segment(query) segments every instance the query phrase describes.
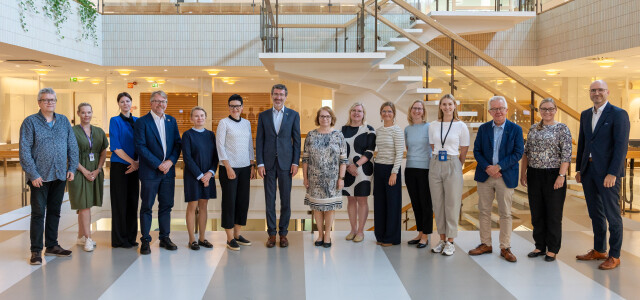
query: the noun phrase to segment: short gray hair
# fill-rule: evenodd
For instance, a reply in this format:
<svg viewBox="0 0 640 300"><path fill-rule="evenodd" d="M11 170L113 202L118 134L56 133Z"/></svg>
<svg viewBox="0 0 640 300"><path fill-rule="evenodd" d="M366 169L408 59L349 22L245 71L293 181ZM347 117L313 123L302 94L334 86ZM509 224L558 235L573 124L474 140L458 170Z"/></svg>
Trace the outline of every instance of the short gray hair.
<svg viewBox="0 0 640 300"><path fill-rule="evenodd" d="M52 94L55 98L57 101L57 96L55 92L52 88L43 88L38 92L37 99L39 101L41 96L44 94Z"/></svg>
<svg viewBox="0 0 640 300"><path fill-rule="evenodd" d="M168 96L167 95L164 91L160 90L159 90L152 92L152 94L150 96L150 102L154 97L155 95L159 95L165 99L166 100L168 100Z"/></svg>
<svg viewBox="0 0 640 300"><path fill-rule="evenodd" d="M498 101L498 100L502 101L506 109L507 107L508 109L508 105L506 99L502 96L494 96L490 98L488 102L488 107L490 108L492 100L493 101Z"/></svg>

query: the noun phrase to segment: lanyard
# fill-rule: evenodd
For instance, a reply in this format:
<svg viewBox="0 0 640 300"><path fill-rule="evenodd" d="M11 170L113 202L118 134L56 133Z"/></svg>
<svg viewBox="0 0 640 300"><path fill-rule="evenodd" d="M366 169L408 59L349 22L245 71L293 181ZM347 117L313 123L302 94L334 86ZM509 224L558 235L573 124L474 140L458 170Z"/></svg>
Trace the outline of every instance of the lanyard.
<svg viewBox="0 0 640 300"><path fill-rule="evenodd" d="M440 136L442 148L444 149L444 145L446 141L446 139L449 133L453 123L454 119L452 118L450 125L445 136L444 135L444 139L442 138L443 130L443 122L441 122L441 134Z"/></svg>
<svg viewBox="0 0 640 300"><path fill-rule="evenodd" d="M92 151L92 131L90 127L90 135L87 135L85 131L84 132L84 128L83 131L89 142L90 150L91 153Z"/></svg>

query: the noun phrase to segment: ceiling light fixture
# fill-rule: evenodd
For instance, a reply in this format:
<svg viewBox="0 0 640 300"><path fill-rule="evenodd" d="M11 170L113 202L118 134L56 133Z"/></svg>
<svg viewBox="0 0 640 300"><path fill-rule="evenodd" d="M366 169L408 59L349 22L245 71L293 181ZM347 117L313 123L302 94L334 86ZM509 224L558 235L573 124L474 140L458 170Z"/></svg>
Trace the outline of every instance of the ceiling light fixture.
<svg viewBox="0 0 640 300"><path fill-rule="evenodd" d="M132 72L136 70L121 69L117 69L119 70L115 70L122 76L126 76L130 75L131 71Z"/></svg>
<svg viewBox="0 0 640 300"><path fill-rule="evenodd" d="M203 70L206 72L211 76L215 76L219 74L219 72L223 71L224 70L213 69L209 69L207 70Z"/></svg>
<svg viewBox="0 0 640 300"><path fill-rule="evenodd" d="M46 75L51 71L53 70L45 69L32 69L32 71L33 71L39 75L42 76Z"/></svg>
<svg viewBox="0 0 640 300"><path fill-rule="evenodd" d="M592 58L592 60L602 68L609 68L613 66L616 61L617 60L611 59L613 58L600 57Z"/></svg>
<svg viewBox="0 0 640 300"><path fill-rule="evenodd" d="M98 79L93 79L89 81L91 82L90 83L94 85L97 85L102 81Z"/></svg>
<svg viewBox="0 0 640 300"><path fill-rule="evenodd" d="M554 76L558 75L560 70L553 69L549 69L547 70L543 70L546 74L546 75L550 76Z"/></svg>

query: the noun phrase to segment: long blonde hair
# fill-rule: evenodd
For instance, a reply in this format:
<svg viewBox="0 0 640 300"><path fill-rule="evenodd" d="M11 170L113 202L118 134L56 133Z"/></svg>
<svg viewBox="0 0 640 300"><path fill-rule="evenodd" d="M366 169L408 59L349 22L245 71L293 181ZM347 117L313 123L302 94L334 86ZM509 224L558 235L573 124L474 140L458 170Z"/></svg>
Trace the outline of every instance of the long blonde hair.
<svg viewBox="0 0 640 300"><path fill-rule="evenodd" d="M442 96L439 103L441 103L441 101L445 99L449 99L452 100L454 105L453 120L459 120L458 114L456 101L453 95L451 94L444 94L446 95ZM439 106L438 109L438 119L439 121L443 121L443 119L444 113L443 113L441 108ZM437 105L440 106L440 105L441 104Z"/></svg>
<svg viewBox="0 0 640 300"><path fill-rule="evenodd" d="M347 126L351 126L352 121L350 116L351 110L357 106L359 106L362 108L363 112L362 126L366 124L366 110L364 106L361 102L356 102L350 106L348 113L349 111L349 116L348 120L345 125Z"/></svg>

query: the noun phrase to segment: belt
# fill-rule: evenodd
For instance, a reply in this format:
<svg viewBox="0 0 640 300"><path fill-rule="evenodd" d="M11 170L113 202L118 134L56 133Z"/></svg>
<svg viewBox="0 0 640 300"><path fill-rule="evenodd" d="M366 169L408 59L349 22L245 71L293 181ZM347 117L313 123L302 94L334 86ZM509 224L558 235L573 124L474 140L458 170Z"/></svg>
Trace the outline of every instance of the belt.
<svg viewBox="0 0 640 300"><path fill-rule="evenodd" d="M593 161L591 157L589 157L588 161L591 162Z"/></svg>

